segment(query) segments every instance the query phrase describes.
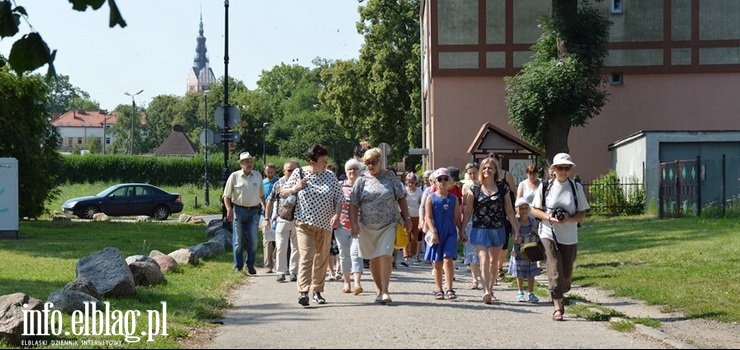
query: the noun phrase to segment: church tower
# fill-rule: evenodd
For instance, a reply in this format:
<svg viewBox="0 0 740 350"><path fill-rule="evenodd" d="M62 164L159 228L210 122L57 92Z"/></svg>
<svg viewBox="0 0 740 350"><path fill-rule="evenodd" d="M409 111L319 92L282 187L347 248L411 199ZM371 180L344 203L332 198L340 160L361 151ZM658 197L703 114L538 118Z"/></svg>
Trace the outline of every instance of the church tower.
<svg viewBox="0 0 740 350"><path fill-rule="evenodd" d="M202 13L200 17L199 35L196 39L197 41L196 54L194 60L193 65L188 74L187 81L187 93L200 92L207 90L210 84L216 82L215 76L209 65L209 60L207 55L206 42L204 35L202 16Z"/></svg>

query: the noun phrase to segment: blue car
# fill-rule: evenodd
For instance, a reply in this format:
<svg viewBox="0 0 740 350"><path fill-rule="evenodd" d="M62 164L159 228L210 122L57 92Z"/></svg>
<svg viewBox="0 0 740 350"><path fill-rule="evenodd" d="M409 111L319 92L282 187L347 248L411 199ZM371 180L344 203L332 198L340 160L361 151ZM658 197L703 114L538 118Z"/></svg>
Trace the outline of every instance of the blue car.
<svg viewBox="0 0 740 350"><path fill-rule="evenodd" d="M170 193L156 186L140 183L127 183L114 185L93 196L80 197L67 200L62 207L65 214L71 214L84 219L91 219L95 213L104 213L109 216L131 216L146 215L159 220L166 220L170 214L181 212L183 208L182 197L177 193Z"/></svg>

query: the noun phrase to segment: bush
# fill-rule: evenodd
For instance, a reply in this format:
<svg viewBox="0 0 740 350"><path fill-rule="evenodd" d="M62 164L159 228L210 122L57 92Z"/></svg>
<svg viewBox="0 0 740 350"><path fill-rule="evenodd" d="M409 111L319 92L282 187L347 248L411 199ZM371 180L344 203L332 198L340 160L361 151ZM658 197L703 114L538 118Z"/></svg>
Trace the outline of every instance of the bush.
<svg viewBox="0 0 740 350"><path fill-rule="evenodd" d="M623 185L613 170L606 174L599 177L589 186L589 191L591 195L591 212L595 214L610 215L639 215L644 213L646 202L646 192L643 186L637 183L637 179L633 177L630 178L630 183Z"/></svg>

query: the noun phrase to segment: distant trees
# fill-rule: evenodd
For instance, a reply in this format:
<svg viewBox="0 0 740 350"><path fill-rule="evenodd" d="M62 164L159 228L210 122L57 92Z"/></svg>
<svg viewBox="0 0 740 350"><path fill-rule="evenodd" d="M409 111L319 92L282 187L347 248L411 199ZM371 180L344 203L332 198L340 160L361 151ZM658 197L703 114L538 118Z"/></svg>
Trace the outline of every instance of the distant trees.
<svg viewBox="0 0 740 350"><path fill-rule="evenodd" d="M392 159L401 159L411 145L421 145L420 100L420 83L419 0L399 0L395 1L367 0L359 10L361 19L358 23L358 32L366 37L358 60L341 61L324 71L323 79L327 81L327 85L321 96L322 100L332 108L338 124L348 130L354 139L367 138L373 146L384 141L392 146Z"/></svg>
<svg viewBox="0 0 740 350"><path fill-rule="evenodd" d="M19 217L38 218L44 211L44 203L48 200L56 198L60 192L56 189L58 176L55 170L61 168L61 156L56 150L60 141L59 136L49 122L47 109L48 95L48 87L39 75L29 76L20 76L11 72L6 68L0 68L0 156L19 159L19 199Z"/></svg>

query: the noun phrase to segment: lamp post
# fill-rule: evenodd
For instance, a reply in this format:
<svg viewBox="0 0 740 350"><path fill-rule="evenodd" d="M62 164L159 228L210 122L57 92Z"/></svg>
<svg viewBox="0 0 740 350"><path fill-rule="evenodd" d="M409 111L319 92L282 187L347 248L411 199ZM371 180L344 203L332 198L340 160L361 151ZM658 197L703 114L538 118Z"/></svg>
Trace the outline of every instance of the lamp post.
<svg viewBox="0 0 740 350"><path fill-rule="evenodd" d="M124 94L131 97L132 99L132 115L131 128L130 149L130 154L133 155L134 149L134 121L136 118L136 113L135 96L136 96L143 92L143 89L133 94L126 92Z"/></svg>
<svg viewBox="0 0 740 350"><path fill-rule="evenodd" d="M102 147L102 154L105 155L106 153L106 137L107 115L103 115L103 124L102 122L103 128L103 136L101 145Z"/></svg>
<svg viewBox="0 0 740 350"><path fill-rule="evenodd" d="M262 143L263 166L263 169L266 164L266 149L265 145L266 141L266 128L271 124L268 122L263 122L262 133L263 138Z"/></svg>
<svg viewBox="0 0 740 350"><path fill-rule="evenodd" d="M210 206L209 195L208 167L208 130L207 121L208 117L207 108L207 94L209 90L203 90L204 100L204 128L205 132L204 153L204 170L205 192L204 196L205 200L205 205Z"/></svg>

